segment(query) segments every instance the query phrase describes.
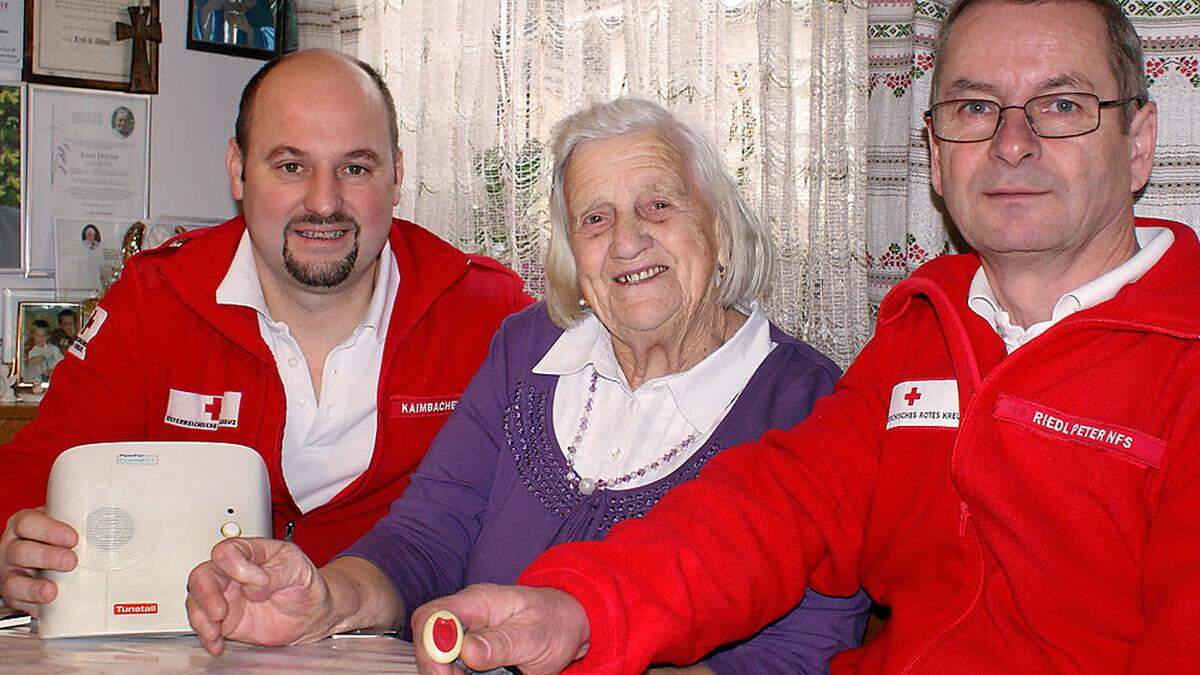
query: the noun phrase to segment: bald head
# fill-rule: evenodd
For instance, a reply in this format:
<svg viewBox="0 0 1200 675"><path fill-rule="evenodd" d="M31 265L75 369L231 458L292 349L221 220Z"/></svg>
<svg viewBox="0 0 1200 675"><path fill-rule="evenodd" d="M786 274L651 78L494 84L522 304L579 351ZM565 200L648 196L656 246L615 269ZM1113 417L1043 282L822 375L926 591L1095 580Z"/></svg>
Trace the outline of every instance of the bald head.
<svg viewBox="0 0 1200 675"><path fill-rule="evenodd" d="M347 77L358 81L378 96L382 103L387 119L394 161L399 147L397 118L394 99L379 73L369 65L355 58L329 50L308 49L277 57L269 61L249 80L241 96L235 128L235 141L243 155L249 146L251 121L255 113L255 104L265 84L289 96L328 95L322 88L325 83L346 84Z"/></svg>

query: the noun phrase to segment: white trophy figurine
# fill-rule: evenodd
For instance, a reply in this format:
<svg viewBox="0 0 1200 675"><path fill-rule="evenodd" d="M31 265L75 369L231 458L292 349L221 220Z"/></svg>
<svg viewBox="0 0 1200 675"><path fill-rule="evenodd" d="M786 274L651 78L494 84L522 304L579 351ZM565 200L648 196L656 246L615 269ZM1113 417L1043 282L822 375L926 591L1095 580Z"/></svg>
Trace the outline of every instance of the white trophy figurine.
<svg viewBox="0 0 1200 675"><path fill-rule="evenodd" d="M15 375L11 373L11 368L0 363L0 370L3 374L0 377L0 403L11 403L17 401L14 390L14 385L17 379Z"/></svg>

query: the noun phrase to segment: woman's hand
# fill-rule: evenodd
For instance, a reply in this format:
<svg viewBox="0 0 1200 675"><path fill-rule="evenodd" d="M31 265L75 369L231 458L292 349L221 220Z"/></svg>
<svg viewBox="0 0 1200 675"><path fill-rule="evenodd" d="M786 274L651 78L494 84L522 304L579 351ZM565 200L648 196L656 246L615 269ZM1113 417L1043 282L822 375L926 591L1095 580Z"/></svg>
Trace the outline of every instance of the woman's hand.
<svg viewBox="0 0 1200 675"><path fill-rule="evenodd" d="M434 662L422 643L424 622L436 610L448 610L459 618L466 633L460 657L470 669L484 671L503 666L516 666L527 675L560 672L585 652L590 630L588 619L581 605L571 596L555 589L475 584L456 594L427 603L416 610L412 619L414 645L418 667L422 673L448 674L455 672L450 664L444 665Z"/></svg>
<svg viewBox="0 0 1200 675"><path fill-rule="evenodd" d="M329 586L322 575L298 547L282 541L258 538L233 538L219 542L212 550L211 560L200 564L189 575L186 605L189 620L206 650L215 655L222 652L225 639L264 645L284 645L317 640L328 635L336 622Z"/></svg>

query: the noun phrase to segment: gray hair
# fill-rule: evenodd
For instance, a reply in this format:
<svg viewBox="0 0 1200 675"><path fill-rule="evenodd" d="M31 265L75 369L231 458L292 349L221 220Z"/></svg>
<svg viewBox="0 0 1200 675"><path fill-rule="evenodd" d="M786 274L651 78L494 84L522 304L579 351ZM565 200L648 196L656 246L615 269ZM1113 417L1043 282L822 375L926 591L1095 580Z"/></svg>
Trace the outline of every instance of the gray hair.
<svg viewBox="0 0 1200 675"><path fill-rule="evenodd" d="M1100 13L1105 24L1109 44L1108 55L1109 65L1118 85L1120 98L1135 97L1144 103L1150 100L1147 84L1144 75L1144 65L1141 41L1132 23L1117 0L1080 0L1094 6ZM940 57L944 50L954 23L968 7L979 3L984 0L959 0L950 7L935 41L935 53ZM932 99L935 103L941 78L936 68L931 88ZM1121 112L1126 127L1131 122L1133 115L1129 106L1122 106ZM1021 4L1038 4L1045 2L1066 0L1000 0L1006 2Z"/></svg>
<svg viewBox="0 0 1200 675"><path fill-rule="evenodd" d="M683 154L693 185L707 202L716 225L717 261L725 267L723 276L716 281L716 301L723 307L746 304L764 295L769 284L775 249L769 234L726 171L714 146L703 134L657 104L647 100L623 97L609 102L594 105L562 119L553 127L551 142L554 159L551 194L551 230L546 267L547 290L546 301L550 317L560 327L567 328L579 322L584 312L579 303L581 295L574 258L570 247L569 216L564 189L565 178L572 156L582 143L651 130L677 146Z"/></svg>

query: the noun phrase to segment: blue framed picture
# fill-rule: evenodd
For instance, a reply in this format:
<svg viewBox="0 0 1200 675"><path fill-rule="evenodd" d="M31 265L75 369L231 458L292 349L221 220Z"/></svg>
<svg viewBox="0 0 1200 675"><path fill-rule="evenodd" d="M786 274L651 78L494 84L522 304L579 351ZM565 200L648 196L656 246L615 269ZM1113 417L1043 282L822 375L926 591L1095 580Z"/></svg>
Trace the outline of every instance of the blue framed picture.
<svg viewBox="0 0 1200 675"><path fill-rule="evenodd" d="M283 52L288 41L285 36L288 27L291 3L286 0L188 0L188 49L252 58L269 59Z"/></svg>

